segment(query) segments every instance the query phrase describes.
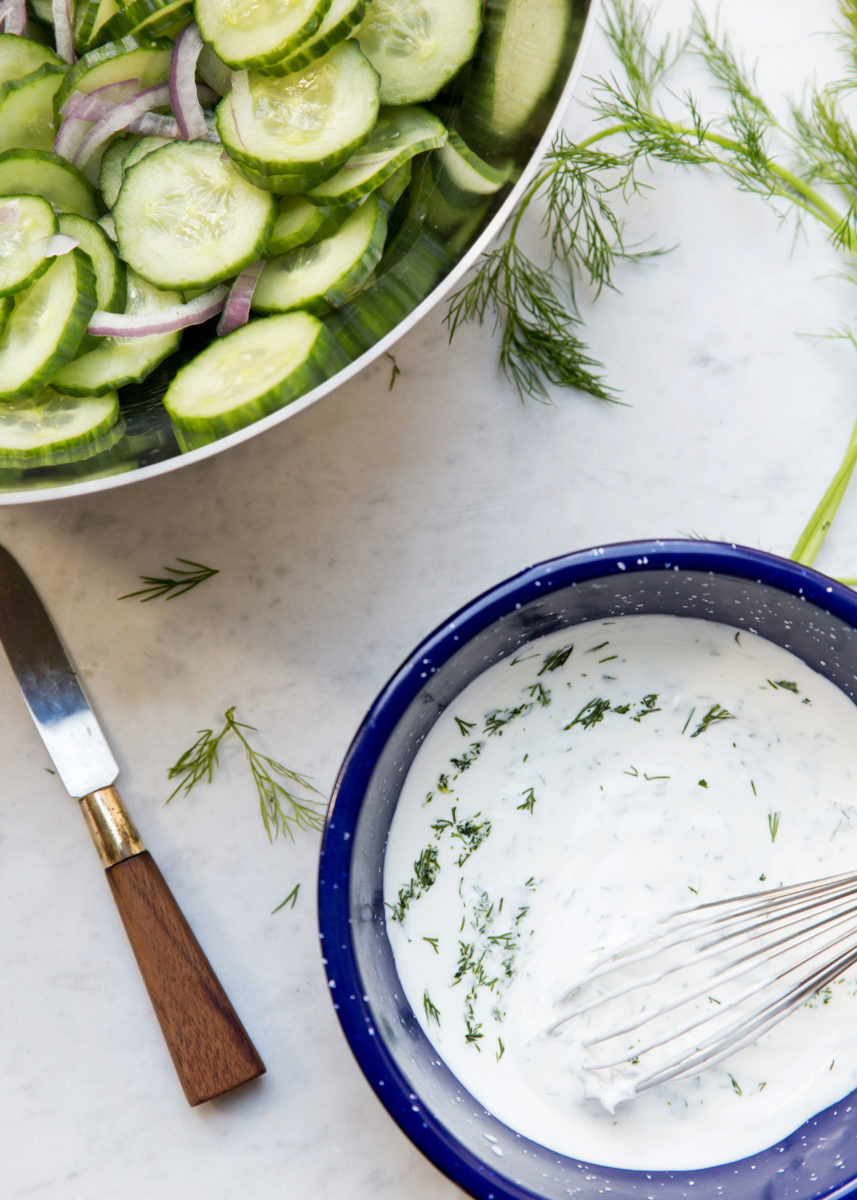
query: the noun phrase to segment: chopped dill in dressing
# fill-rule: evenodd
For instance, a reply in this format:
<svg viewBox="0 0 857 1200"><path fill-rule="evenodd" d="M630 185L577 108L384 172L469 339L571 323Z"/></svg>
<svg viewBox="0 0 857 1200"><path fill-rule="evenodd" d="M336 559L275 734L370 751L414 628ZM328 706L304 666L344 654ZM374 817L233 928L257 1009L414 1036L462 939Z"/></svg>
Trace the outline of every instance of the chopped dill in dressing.
<svg viewBox="0 0 857 1200"><path fill-rule="evenodd" d="M599 955L678 907L851 869L857 861L857 808L841 801L855 791L851 747L857 733L857 710L844 694L785 651L745 631L695 619L650 616L594 621L531 643L475 679L431 730L410 768L391 828L384 870L387 927L399 974L412 1008L439 1054L472 1094L515 1130L560 1152L613 1166L643 1169L697 1168L742 1157L772 1144L857 1085L857 1056L849 1030L857 1020L857 975L845 975L762 1040L691 1080L655 1088L615 1107L633 1088L586 1067L580 1028L546 1036L559 1001ZM713 986L699 1000L709 1008L721 1004ZM642 1070L643 1051L622 1072ZM610 676L589 668L603 660L610 663Z"/></svg>

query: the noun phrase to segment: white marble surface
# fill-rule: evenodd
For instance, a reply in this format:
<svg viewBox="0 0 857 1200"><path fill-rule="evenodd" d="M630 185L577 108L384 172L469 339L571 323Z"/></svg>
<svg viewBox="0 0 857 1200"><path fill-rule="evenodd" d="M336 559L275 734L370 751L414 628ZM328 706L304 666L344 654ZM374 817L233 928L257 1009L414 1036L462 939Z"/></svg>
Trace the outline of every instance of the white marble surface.
<svg viewBox="0 0 857 1200"><path fill-rule="evenodd" d="M854 315L854 286L835 276L840 260L813 228L796 239L757 201L721 181L664 167L629 212L629 235L676 247L666 258L621 271L620 291L602 296L589 313L589 337L626 402L611 407L571 393L523 406L499 373L489 331L466 329L448 349L441 311L425 320L394 351L401 374L390 389L390 362L383 359L352 384L258 438L199 465L87 497L0 508L0 538L29 569L70 644L120 759L122 794L269 1066L264 1079L193 1111L181 1095L81 818L53 775L10 678L0 678L0 740L3 768L0 850L2 1097L0 1104L0 1195L51 1200L266 1197L439 1200L462 1195L411 1147L381 1108L350 1056L328 998L316 940L314 889L318 837L268 843L240 758L227 753L213 783L167 805L167 770L200 729L218 725L228 705L257 728L260 747L330 788L352 733L379 686L408 650L445 615L488 585L538 559L604 541L695 532L787 554L838 462L854 421L857 368L853 347L818 336ZM836 43L813 32L834 26L835 0L705 0L758 68L761 85L778 101L831 68ZM143 604L117 598L179 555L218 567L221 574L184 598ZM817 565L835 575L857 575L857 493L848 496ZM658 20L669 26L688 15L688 0L659 0ZM603 39L594 39L586 74L610 68ZM587 128L588 116L575 101L564 123L574 137ZM301 887L295 908L271 913L297 882Z"/></svg>

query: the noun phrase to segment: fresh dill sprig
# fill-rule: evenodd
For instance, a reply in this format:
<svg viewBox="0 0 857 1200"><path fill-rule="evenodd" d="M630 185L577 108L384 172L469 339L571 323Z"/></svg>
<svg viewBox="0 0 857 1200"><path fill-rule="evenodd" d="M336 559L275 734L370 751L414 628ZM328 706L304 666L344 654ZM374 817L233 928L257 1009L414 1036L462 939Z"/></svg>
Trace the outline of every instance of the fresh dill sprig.
<svg viewBox="0 0 857 1200"><path fill-rule="evenodd" d="M183 594L219 573L218 569L209 567L189 559L177 557L177 562L184 565L178 567L164 566L164 571L168 573L162 577L142 575L138 578L146 586L123 595L118 599L138 598L143 603L163 596L170 599Z"/></svg>
<svg viewBox="0 0 857 1200"><path fill-rule="evenodd" d="M434 1022L439 1025L440 1023L440 1011L432 1001L427 990L425 990L423 1000L424 1011L428 1022Z"/></svg>
<svg viewBox="0 0 857 1200"><path fill-rule="evenodd" d="M565 289L553 270L540 267L521 249L511 234L506 243L484 255L477 270L463 287L452 295L446 317L451 340L461 323L476 321L481 324L490 316L495 328L500 327L500 361L502 369L521 395L541 400L547 397L546 383L579 389L604 400L613 400L617 397L600 376L600 364L590 356L586 346L574 331L580 320L573 303L573 294Z"/></svg>
<svg viewBox="0 0 857 1200"><path fill-rule="evenodd" d="M248 734L257 732L256 727L237 720L234 705L224 713L224 724L217 733L210 729L201 730L193 743L168 770L168 779L178 780L167 802L180 793L188 794L201 780L211 783L215 768L219 765L222 742L229 735L234 735L245 751L245 757L258 795L263 824L271 841L281 832L293 841L296 830L320 830L323 826L323 814L318 791L304 775L261 753L252 746Z"/></svg>
<svg viewBox="0 0 857 1200"><path fill-rule="evenodd" d="M700 721L690 736L693 738L697 737L706 732L711 725L726 720L735 719L732 713L731 713L718 703L714 703L709 709Z"/></svg>
<svg viewBox="0 0 857 1200"><path fill-rule="evenodd" d="M288 905L293 909L297 900L300 888L300 883L297 883L281 903L272 910L272 915L281 910Z"/></svg>
<svg viewBox="0 0 857 1200"><path fill-rule="evenodd" d="M648 257L626 245L621 212L625 200L650 188L642 171L656 163L718 171L771 207L778 218L811 219L821 225L833 245L851 257L857 250L857 133L847 116L843 97L857 88L857 2L840 0L840 34L845 59L843 79L823 86L811 85L806 103L792 106L785 120L778 118L725 36L694 7L687 33L655 42L651 10L637 0L613 0L601 21L618 66L615 73L591 82L590 101L597 127L579 143L560 133L507 225L503 240L480 259L467 282L451 297L446 320L451 338L463 322L492 320L499 335L499 363L521 397L546 398L549 385L573 387L603 400L618 400L601 364L590 356L575 291L583 283L594 297L613 286L617 263ZM857 463L857 426L836 476L809 520L790 557L811 566L831 525ZM687 53L698 56L724 100L713 114L704 113L692 93L678 94L668 83L673 66ZM544 266L522 248L523 218L535 205L542 207ZM848 328L841 335L857 341Z"/></svg>
<svg viewBox="0 0 857 1200"><path fill-rule="evenodd" d="M778 811L770 811L767 816L769 832L772 843L775 842L780 827L781 813Z"/></svg>

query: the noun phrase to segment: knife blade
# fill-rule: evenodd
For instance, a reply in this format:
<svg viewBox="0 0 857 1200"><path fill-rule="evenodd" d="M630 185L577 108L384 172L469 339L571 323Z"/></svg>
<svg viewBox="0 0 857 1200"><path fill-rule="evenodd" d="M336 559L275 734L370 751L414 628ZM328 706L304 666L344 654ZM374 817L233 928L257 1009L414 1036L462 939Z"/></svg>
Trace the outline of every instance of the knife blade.
<svg viewBox="0 0 857 1200"><path fill-rule="evenodd" d="M265 1067L151 855L147 851L115 787L119 767L85 693L82 683L37 591L17 560L0 544L0 640L28 709L66 791L80 803L185 1095L191 1105L199 1104L263 1074Z"/></svg>

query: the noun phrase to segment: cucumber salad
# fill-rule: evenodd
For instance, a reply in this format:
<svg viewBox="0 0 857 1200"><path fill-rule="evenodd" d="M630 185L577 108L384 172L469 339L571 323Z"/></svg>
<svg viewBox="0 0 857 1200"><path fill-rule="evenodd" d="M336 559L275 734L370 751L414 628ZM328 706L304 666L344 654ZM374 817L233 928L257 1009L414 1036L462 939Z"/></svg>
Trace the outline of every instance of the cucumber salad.
<svg viewBox="0 0 857 1200"><path fill-rule="evenodd" d="M394 327L446 273L517 172L515 146L556 75L574 7L570 0L271 0L0 0L0 470L93 459L124 437L128 390L159 373L164 408L180 450L211 441L287 404L341 369ZM521 54L539 33L526 72Z"/></svg>

